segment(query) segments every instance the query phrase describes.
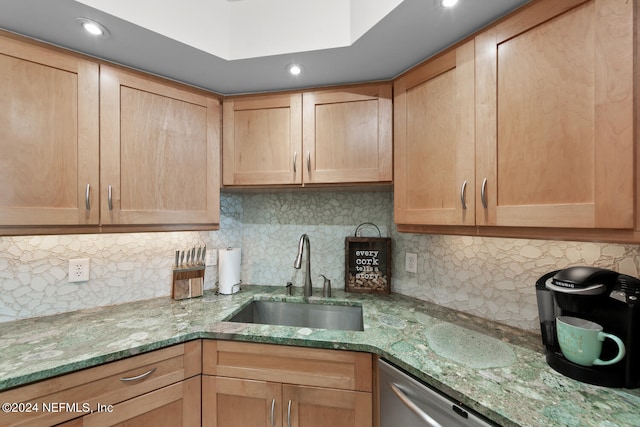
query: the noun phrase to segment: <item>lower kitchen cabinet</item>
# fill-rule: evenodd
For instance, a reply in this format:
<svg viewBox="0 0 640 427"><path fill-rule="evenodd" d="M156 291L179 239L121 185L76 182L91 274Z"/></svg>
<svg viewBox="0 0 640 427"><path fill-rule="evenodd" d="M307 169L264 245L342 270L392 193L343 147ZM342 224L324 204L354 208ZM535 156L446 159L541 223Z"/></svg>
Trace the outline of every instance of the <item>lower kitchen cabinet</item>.
<svg viewBox="0 0 640 427"><path fill-rule="evenodd" d="M338 427L356 427L372 425L372 393L347 390L341 390L284 384L282 401L285 406L286 412L283 418L287 427L313 427L317 426Z"/></svg>
<svg viewBox="0 0 640 427"><path fill-rule="evenodd" d="M203 426L217 427L228 426L249 427L253 426L312 427L322 426L341 427L372 426L372 395L368 392L323 388L232 378L209 376L204 375L203 380Z"/></svg>
<svg viewBox="0 0 640 427"><path fill-rule="evenodd" d="M316 427L360 427L373 425L372 354L260 344L217 341L203 341L202 425L209 427L245 426Z"/></svg>
<svg viewBox="0 0 640 427"><path fill-rule="evenodd" d="M46 427L54 425L69 427L86 426L148 426L152 425L199 426L201 417L200 395L201 391L201 341L197 340L128 358L16 388L0 393L0 401L16 403L16 412L0 412L0 426L13 426Z"/></svg>
<svg viewBox="0 0 640 427"><path fill-rule="evenodd" d="M197 376L126 401L111 407L105 407L103 412L96 412L61 424L62 427L101 427L105 426L124 427L168 426L177 427L196 427L201 425L201 407L200 403L201 377Z"/></svg>

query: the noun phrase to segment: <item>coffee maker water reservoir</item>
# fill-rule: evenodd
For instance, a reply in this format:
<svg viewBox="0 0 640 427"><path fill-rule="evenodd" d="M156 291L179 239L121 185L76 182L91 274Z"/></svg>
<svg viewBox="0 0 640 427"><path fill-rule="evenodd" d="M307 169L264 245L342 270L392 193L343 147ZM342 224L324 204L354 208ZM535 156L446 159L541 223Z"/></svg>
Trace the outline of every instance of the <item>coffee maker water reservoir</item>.
<svg viewBox="0 0 640 427"><path fill-rule="evenodd" d="M536 290L542 339L548 364L555 370L573 379L592 384L609 387L640 388L640 280L636 278L609 270L591 267L571 267L545 274L536 283ZM574 363L565 358L559 346L556 324L556 319L560 316L570 316L588 320L602 326L604 332L615 335L623 341L627 353L619 362L606 366L585 366ZM609 340L605 340L602 348L601 359L612 359L619 349Z"/></svg>

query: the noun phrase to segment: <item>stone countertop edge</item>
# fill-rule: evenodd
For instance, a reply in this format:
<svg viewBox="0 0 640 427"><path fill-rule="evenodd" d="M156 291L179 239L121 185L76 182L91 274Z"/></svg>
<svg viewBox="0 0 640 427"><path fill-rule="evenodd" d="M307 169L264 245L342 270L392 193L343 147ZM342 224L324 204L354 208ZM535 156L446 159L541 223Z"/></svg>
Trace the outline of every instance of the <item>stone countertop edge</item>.
<svg viewBox="0 0 640 427"><path fill-rule="evenodd" d="M253 299L283 300L303 303L304 297L284 295L284 287L243 285L242 292L232 295L216 295L208 290L202 298L178 301L165 297L12 322L0 323L0 391L196 339L218 339L368 352L390 361L430 385L500 425L507 426L640 426L640 390L612 389L589 385L568 378L554 371L546 364L539 335L419 300L397 294L388 295L334 292L333 298L311 297L308 302L362 305L365 331L343 331L224 322ZM438 340L438 333L445 334L446 340Z"/></svg>

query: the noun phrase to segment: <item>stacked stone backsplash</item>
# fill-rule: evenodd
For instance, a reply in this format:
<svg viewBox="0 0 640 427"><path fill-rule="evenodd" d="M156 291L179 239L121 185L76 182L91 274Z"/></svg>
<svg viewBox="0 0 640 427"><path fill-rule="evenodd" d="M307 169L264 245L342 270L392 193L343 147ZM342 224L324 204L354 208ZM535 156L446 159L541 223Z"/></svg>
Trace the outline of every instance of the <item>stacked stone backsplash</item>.
<svg viewBox="0 0 640 427"><path fill-rule="evenodd" d="M309 234L311 246L312 278L316 286L322 285L318 275L323 274L330 278L335 288L344 289L344 238L354 233L356 227L365 221L378 224L383 236L393 238L392 291L525 329L538 330L538 323L534 284L538 277L549 271L572 265L595 265L638 276L640 256L638 245L628 245L454 236L423 235L398 233L393 223L393 195L388 192L330 192L320 191L243 194L223 193L220 231L52 236L0 237L0 322L170 295L172 265L174 249L207 243L207 248L242 247L242 283L282 286L291 280L297 288L302 284L303 270L294 270L293 265L300 235ZM91 258L91 276L89 283L67 283L67 265L70 258ZM418 273L407 273L404 269L405 251L418 253ZM207 267L205 289L214 288L217 277L216 267ZM376 230L366 227L364 235L373 236Z"/></svg>

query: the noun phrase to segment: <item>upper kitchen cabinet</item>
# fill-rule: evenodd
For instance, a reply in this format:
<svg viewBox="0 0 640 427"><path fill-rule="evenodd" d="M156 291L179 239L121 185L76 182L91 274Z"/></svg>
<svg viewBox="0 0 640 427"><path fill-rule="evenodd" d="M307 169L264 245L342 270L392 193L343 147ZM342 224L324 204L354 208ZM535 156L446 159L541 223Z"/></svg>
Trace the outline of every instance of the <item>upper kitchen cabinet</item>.
<svg viewBox="0 0 640 427"><path fill-rule="evenodd" d="M392 179L392 150L391 129L392 115L391 84L377 84L345 87L299 93L283 93L225 98L223 105L223 186L273 186L331 184L390 183Z"/></svg>
<svg viewBox="0 0 640 427"><path fill-rule="evenodd" d="M391 182L393 177L392 150L392 84L376 84L306 92L303 95L303 132L304 178L305 184L358 183L375 182Z"/></svg>
<svg viewBox="0 0 640 427"><path fill-rule="evenodd" d="M302 184L302 97L300 93L288 93L227 98L223 102L223 186Z"/></svg>
<svg viewBox="0 0 640 427"><path fill-rule="evenodd" d="M394 158L395 166L394 189L394 217L398 224L475 225L474 167L475 161L474 118L474 42L470 41L416 68L395 81L394 86Z"/></svg>
<svg viewBox="0 0 640 427"><path fill-rule="evenodd" d="M99 193L98 154L99 147L98 98L98 64L59 51L16 40L12 36L0 37L0 153L0 234L13 234L23 232L26 227L41 226L51 227L97 225L99 221Z"/></svg>
<svg viewBox="0 0 640 427"><path fill-rule="evenodd" d="M501 226L629 229L634 227L634 2L615 0L568 0L537 2L478 35L476 39L476 191L482 202L476 204L476 224Z"/></svg>
<svg viewBox="0 0 640 427"><path fill-rule="evenodd" d="M219 223L219 156L220 102L207 93L139 74L107 66L100 66L100 96L101 224L106 225L181 225L186 224L210 226Z"/></svg>

